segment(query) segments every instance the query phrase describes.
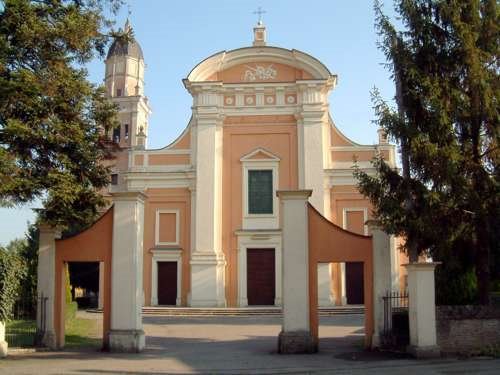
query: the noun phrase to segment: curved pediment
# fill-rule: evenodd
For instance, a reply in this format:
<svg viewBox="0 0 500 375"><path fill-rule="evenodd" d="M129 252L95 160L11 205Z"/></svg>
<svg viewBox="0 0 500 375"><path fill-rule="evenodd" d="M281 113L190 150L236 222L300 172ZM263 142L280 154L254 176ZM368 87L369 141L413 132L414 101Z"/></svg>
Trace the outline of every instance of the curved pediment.
<svg viewBox="0 0 500 375"><path fill-rule="evenodd" d="M207 58L198 64L189 74L186 80L190 82L221 81L225 83L280 82L294 82L298 80L323 79L329 79L333 77L327 67L315 58L301 51L265 46L267 47L250 47L220 52Z"/></svg>

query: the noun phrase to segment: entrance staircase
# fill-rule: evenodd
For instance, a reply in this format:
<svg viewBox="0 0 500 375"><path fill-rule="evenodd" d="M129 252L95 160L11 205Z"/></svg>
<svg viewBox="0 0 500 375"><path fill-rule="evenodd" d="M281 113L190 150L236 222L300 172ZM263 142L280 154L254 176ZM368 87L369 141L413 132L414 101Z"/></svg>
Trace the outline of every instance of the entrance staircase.
<svg viewBox="0 0 500 375"><path fill-rule="evenodd" d="M198 316L200 317L213 316L282 316L282 311L280 307L269 307L265 306L261 307L231 308L195 308L187 307L149 306L142 309L143 315L168 316ZM348 305L350 306L326 307L319 308L319 315L322 316L344 315L355 314L364 314L364 306L360 305Z"/></svg>

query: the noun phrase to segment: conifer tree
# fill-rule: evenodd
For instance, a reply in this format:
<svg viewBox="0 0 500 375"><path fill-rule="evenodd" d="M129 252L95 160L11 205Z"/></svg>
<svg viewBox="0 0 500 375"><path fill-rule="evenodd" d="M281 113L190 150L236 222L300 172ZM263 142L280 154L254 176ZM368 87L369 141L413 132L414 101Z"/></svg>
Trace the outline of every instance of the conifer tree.
<svg viewBox="0 0 500 375"><path fill-rule="evenodd" d="M13 206L41 199L44 206L41 218L55 225L79 224L86 223L93 218L103 201L97 190L108 184L109 173L101 161L111 155L106 150L104 133L117 124L115 116L116 108L107 100L103 89L92 84L87 79L87 73L83 66L96 56L103 56L106 44L111 34L111 23L104 15L107 10L114 14L122 0L1 0L0 5L0 205Z"/></svg>
<svg viewBox="0 0 500 375"><path fill-rule="evenodd" d="M402 30L397 30L384 13L379 2L375 2L376 26L381 38L380 45L397 88L396 108L383 100L377 91L373 93L376 122L400 148L402 171L392 169L380 157L373 161L377 172L374 177L356 169L360 191L369 197L375 208L375 213L387 232L403 237L411 261L417 261L420 254L428 252L435 260L443 261L443 267L460 264L457 269L471 269L477 280L479 302L488 304L492 254L499 251L500 186L499 111L500 87L499 74L499 6L496 0L395 0L395 7L402 24Z"/></svg>

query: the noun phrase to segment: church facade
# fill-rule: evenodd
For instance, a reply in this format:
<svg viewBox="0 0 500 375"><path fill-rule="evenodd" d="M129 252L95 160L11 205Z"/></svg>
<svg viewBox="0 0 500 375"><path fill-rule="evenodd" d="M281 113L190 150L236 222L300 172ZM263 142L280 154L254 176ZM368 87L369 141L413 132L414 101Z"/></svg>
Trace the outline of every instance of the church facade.
<svg viewBox="0 0 500 375"><path fill-rule="evenodd" d="M150 107L144 92L144 57L138 42L121 43L116 40L110 48L106 61L105 83L109 97L119 106L120 125L111 135L121 148L112 167L110 198L117 192L140 191L144 193L144 217L140 218L143 233L142 256L143 304L148 307L157 305L239 307L281 304L282 287L281 262L283 249L279 218L280 208L276 190L312 189L311 204L327 219L346 230L363 235L370 235L366 222L371 216L370 202L358 192L352 169L354 158L363 170L373 172L370 160L379 153L395 167L395 147L388 143L381 131L376 145L360 145L344 136L330 118L328 96L337 84L337 77L320 61L301 51L267 46L265 26L260 22L255 26L253 46L216 53L197 64L182 82L193 98L191 119L185 129L173 143L161 149L147 149ZM363 304L362 286L363 270L357 263L323 264L318 265L319 305ZM399 253L393 245L394 278L399 280Z"/></svg>

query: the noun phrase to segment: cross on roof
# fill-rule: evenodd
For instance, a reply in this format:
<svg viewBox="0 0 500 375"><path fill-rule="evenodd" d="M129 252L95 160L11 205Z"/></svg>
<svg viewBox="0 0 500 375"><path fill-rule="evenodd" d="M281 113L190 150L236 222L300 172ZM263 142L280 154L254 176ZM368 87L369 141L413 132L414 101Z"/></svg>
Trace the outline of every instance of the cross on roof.
<svg viewBox="0 0 500 375"><path fill-rule="evenodd" d="M257 11L254 11L253 14L257 14L259 18L258 19L258 24L262 24L262 15L266 13L266 11L262 10L263 9L259 6Z"/></svg>

